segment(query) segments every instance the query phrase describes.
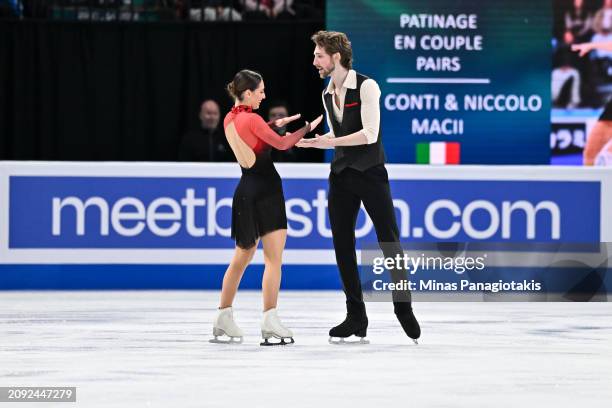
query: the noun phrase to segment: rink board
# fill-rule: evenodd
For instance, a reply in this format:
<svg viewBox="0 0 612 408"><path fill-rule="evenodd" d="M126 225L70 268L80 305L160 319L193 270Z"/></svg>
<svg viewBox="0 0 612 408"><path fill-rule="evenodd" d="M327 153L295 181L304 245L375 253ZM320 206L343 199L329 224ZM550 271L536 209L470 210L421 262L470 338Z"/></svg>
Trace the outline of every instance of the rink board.
<svg viewBox="0 0 612 408"><path fill-rule="evenodd" d="M233 252L233 243L230 238L231 200L240 172L236 164L25 162L0 162L0 288L218 288L223 271ZM465 241L612 242L612 170L599 168L536 166L441 166L387 165L402 241ZM326 207L328 164L278 164L278 169L283 179L289 225L284 264L283 286L295 289L338 289L339 285ZM362 209L357 222L357 246L377 241L372 224ZM264 258L259 250L243 284L245 288L257 288Z"/></svg>

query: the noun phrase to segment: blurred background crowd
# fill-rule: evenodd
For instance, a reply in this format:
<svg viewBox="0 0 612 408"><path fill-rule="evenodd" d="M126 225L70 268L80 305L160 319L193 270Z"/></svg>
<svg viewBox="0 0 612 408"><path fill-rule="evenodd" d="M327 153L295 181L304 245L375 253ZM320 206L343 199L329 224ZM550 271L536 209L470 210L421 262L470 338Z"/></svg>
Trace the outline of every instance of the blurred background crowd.
<svg viewBox="0 0 612 408"><path fill-rule="evenodd" d="M598 108L603 106L612 94L612 52L597 50L592 52L584 58L580 58L577 53L571 51L571 45L586 42L597 42L612 41L612 0L555 0L554 12L552 93L553 108Z"/></svg>
<svg viewBox="0 0 612 408"><path fill-rule="evenodd" d="M229 21L283 19L289 20L296 19L319 19L323 17L324 0L0 0L2 15L6 16L10 15L28 18L44 18L70 20L121 21L158 21L179 20L202 21Z"/></svg>
<svg viewBox="0 0 612 408"><path fill-rule="evenodd" d="M267 98L258 112L267 121L298 113L309 121L321 112L320 91L322 84L312 66L312 33L324 27L325 0L0 0L0 13L5 23L0 29L0 61L13 61L0 66L0 76L11 80L0 84L0 159L31 160L210 161L235 161L223 132L223 118L233 102L223 90L236 71L245 68L257 70L265 76ZM274 161L322 162L325 154L317 149L294 149L274 152ZM286 128L273 128L280 135L302 126L303 121L295 121Z"/></svg>

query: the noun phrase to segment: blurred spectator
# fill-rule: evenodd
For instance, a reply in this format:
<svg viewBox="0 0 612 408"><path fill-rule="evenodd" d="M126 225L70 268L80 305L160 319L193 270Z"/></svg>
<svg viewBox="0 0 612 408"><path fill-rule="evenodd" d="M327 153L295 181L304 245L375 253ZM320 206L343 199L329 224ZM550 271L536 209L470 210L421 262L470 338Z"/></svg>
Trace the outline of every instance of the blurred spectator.
<svg viewBox="0 0 612 408"><path fill-rule="evenodd" d="M59 1L39 0L23 0L29 16L36 17L42 17L48 15L55 19L70 20L119 21L157 21L175 18L175 0L63 0Z"/></svg>
<svg viewBox="0 0 612 408"><path fill-rule="evenodd" d="M288 115L289 110L287 104L281 101L275 101L270 104L268 112L268 121L270 122L290 116ZM274 131L280 135L284 136L286 132L286 126L280 127L276 127L273 123L271 126Z"/></svg>
<svg viewBox="0 0 612 408"><path fill-rule="evenodd" d="M207 161L212 162L217 161L233 161L234 157L229 145L225 137L223 129L219 126L220 122L220 112L219 105L214 100L205 100L201 106L199 117L200 121L200 128L186 133L183 138L180 145L178 157L180 161L189 161L198 162Z"/></svg>
<svg viewBox="0 0 612 408"><path fill-rule="evenodd" d="M601 115L598 120L591 129L588 136L586 145L583 152L583 161L584 165L612 165L612 99L609 99ZM578 51L581 57L595 50L602 50L612 52L612 41L604 43L589 43L577 44L572 47L572 51Z"/></svg>
<svg viewBox="0 0 612 408"><path fill-rule="evenodd" d="M232 7L232 1L222 0L191 0L189 3L189 20L196 21L242 21L242 15Z"/></svg>
<svg viewBox="0 0 612 408"><path fill-rule="evenodd" d="M590 36L592 32L593 17L592 13L584 8L584 0L574 0L573 4L573 8L565 13L565 29L571 32L573 36L574 42L581 42L587 40Z"/></svg>
<svg viewBox="0 0 612 408"><path fill-rule="evenodd" d="M572 64L574 54L570 51L569 47L566 46L559 49L555 57L558 59L558 66L553 69L551 86L553 106L559 108L575 108L579 106L581 102L580 94L581 80L580 73Z"/></svg>
<svg viewBox="0 0 612 408"><path fill-rule="evenodd" d="M289 115L289 109L287 104L282 101L274 101L269 104L268 117L268 122L270 122L290 116ZM284 151L273 149L272 152L272 159L276 162L290 162L297 161L298 157L297 148L294 147ZM277 133L283 137L287 131L287 126L277 127L273 124L270 124L271 128Z"/></svg>
<svg viewBox="0 0 612 408"><path fill-rule="evenodd" d="M245 12L253 14L254 13L260 13L269 18L276 18L281 16L288 17L296 16L293 7L293 0L242 0Z"/></svg>
<svg viewBox="0 0 612 408"><path fill-rule="evenodd" d="M595 33L604 35L612 32L612 0L604 0L602 8L595 14L594 23L594 30L597 32Z"/></svg>
<svg viewBox="0 0 612 408"><path fill-rule="evenodd" d="M23 16L27 18L50 18L66 20L119 21L156 21L174 19L179 20L202 21L242 21L247 13L249 19L289 18L312 19L319 20L323 19L324 0L0 0L0 16L7 17Z"/></svg>

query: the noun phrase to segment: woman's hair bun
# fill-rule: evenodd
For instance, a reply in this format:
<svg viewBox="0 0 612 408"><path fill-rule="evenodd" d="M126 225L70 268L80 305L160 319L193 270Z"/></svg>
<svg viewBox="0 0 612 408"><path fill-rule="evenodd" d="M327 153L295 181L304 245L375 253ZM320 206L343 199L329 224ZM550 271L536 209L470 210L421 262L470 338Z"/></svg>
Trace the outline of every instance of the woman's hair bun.
<svg viewBox="0 0 612 408"><path fill-rule="evenodd" d="M262 78L261 74L254 71L244 69L240 71L236 74L231 82L227 84L226 89L230 97L240 100L243 98L243 94L246 90L255 91L261 82Z"/></svg>
<svg viewBox="0 0 612 408"><path fill-rule="evenodd" d="M236 98L235 91L235 89L233 81L229 83L228 83L226 87L226 89L231 98Z"/></svg>

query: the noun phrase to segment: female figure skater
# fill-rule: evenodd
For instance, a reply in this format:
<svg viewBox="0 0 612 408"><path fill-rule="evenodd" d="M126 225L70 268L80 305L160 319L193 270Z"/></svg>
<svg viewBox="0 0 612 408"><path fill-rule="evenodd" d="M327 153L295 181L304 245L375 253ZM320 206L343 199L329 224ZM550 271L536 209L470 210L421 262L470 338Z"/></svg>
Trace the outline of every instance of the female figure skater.
<svg viewBox="0 0 612 408"><path fill-rule="evenodd" d="M244 271L253 257L260 239L263 244L265 267L262 283L263 301L263 319L261 325L263 341L260 345L287 344L284 339L294 342L292 332L280 322L276 309L281 277L282 254L287 236L287 221L281 180L270 157L270 147L285 151L293 146L310 131L315 129L322 119L322 115L292 134L288 133L283 137L274 132L264 120L252 111L258 109L261 102L265 97L264 84L261 74L248 70L242 70L236 74L232 82L227 85L228 93L235 99L235 105L223 120L226 137L242 170L242 176L233 196L231 236L236 242L235 254L224 276L218 314L214 322L213 331L214 338L211 342L220 343L242 342L243 333L233 319L232 304ZM272 122L279 128L299 118L299 114ZM228 336L230 340L219 340L218 336ZM269 342L270 338L281 339L276 343Z"/></svg>

